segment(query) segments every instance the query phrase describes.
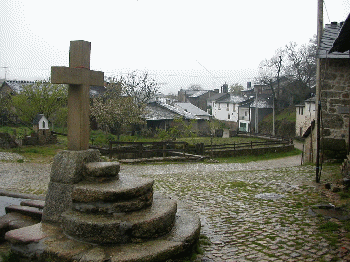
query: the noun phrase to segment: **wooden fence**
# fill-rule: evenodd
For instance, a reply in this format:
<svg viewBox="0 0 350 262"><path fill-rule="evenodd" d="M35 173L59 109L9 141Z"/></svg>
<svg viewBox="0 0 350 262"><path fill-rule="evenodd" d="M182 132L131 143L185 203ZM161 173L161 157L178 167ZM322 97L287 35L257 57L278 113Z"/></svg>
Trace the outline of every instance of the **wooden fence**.
<svg viewBox="0 0 350 262"><path fill-rule="evenodd" d="M185 158L188 145L188 142L171 142L173 141L165 142L127 142L109 141L109 158L112 158L113 154L124 155L128 154L133 156L135 158L152 157L161 155L161 156L165 157L168 155L183 155Z"/></svg>
<svg viewBox="0 0 350 262"><path fill-rule="evenodd" d="M234 154L240 151L247 150L258 150L263 148L278 147L288 146L293 144L292 140L284 140L280 139L280 140L275 139L275 140L258 141L254 142L252 141L244 143L222 144L218 144L206 145L198 146L198 148L202 148L202 152L198 152L198 153L207 154L213 157L213 156L218 155L223 155L220 153L226 152L230 152Z"/></svg>
<svg viewBox="0 0 350 262"><path fill-rule="evenodd" d="M237 154L237 153L249 150L253 151L253 150L257 151L260 149L265 148L280 147L292 145L292 140L273 139L275 140L270 140L254 142L253 141L244 143L222 144L217 144L205 145L201 143L191 146L186 142L175 142L171 141L161 142L124 142L110 141L108 152L110 159L116 154L120 160L120 158L146 158L163 156L164 157L174 155L186 157L193 155L205 155L213 157L225 155L225 152L229 152L228 156Z"/></svg>

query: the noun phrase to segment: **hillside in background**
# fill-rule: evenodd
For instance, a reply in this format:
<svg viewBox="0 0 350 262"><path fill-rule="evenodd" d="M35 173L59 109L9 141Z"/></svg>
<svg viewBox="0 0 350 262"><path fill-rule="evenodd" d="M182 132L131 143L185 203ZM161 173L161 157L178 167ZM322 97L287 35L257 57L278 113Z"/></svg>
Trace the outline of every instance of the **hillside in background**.
<svg viewBox="0 0 350 262"><path fill-rule="evenodd" d="M276 112L275 119L275 130L276 136L292 138L295 137L295 131L296 115L295 106L291 106L287 108L286 108L279 112ZM272 129L273 123L272 125L273 118L272 114L265 116L265 118L259 124L259 133L268 134L272 134Z"/></svg>

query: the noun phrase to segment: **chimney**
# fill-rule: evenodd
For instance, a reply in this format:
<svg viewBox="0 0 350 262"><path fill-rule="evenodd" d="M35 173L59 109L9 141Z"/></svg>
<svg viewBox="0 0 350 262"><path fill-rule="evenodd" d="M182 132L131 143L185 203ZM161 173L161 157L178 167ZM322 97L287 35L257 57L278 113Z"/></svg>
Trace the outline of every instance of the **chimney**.
<svg viewBox="0 0 350 262"><path fill-rule="evenodd" d="M251 82L247 82L247 89L251 89Z"/></svg>
<svg viewBox="0 0 350 262"><path fill-rule="evenodd" d="M338 24L337 22L331 22L331 26L332 28L336 28Z"/></svg>

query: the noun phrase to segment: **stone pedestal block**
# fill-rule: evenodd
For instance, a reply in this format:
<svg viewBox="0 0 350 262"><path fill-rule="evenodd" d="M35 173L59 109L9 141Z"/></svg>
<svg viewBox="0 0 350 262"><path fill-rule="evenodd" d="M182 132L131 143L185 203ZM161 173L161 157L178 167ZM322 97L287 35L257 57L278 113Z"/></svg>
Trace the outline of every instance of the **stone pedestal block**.
<svg viewBox="0 0 350 262"><path fill-rule="evenodd" d="M100 162L100 154L98 150L89 149L91 150L77 151L69 151L67 150L59 152L54 158L51 171L50 178L50 182L55 182L69 184L77 183L83 179L84 164L91 162Z"/></svg>
<svg viewBox="0 0 350 262"><path fill-rule="evenodd" d="M53 223L61 221L61 214L72 207L72 201L71 196L73 189L73 184L64 184L62 183L50 182L48 188L48 192L46 196L46 202L45 206L43 210L42 220L45 222L53 222Z"/></svg>
<svg viewBox="0 0 350 262"><path fill-rule="evenodd" d="M56 223L61 221L61 214L72 207L72 200L71 196L74 184L80 182L84 177L84 172L85 164L91 162L100 162L100 154L98 150L70 151L65 150L58 153L54 158L51 171L48 191L45 202L46 202L42 217L43 221Z"/></svg>

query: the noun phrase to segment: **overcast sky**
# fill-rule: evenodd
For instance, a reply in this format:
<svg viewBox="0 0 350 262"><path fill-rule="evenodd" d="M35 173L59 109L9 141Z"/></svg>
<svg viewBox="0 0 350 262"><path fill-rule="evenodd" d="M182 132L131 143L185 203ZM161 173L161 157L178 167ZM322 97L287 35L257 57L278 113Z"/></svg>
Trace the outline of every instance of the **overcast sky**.
<svg viewBox="0 0 350 262"><path fill-rule="evenodd" d="M316 34L317 18L317 0L295 0L291 1L273 0L130 0L97 1L63 0L58 1L38 0L0 0L0 78L14 79L26 80L49 78L51 66L68 66L69 41L74 40L84 40L92 42L91 59L91 69L104 71L106 76L125 74L134 70L147 71L161 84L163 93L175 92L192 84L198 84L207 89L218 88L226 82L230 84L237 82L245 85L249 81L253 81L261 61L272 57L277 49L283 47L291 41L305 45ZM324 0L326 8L324 12L324 23L344 21L350 11L350 0Z"/></svg>

